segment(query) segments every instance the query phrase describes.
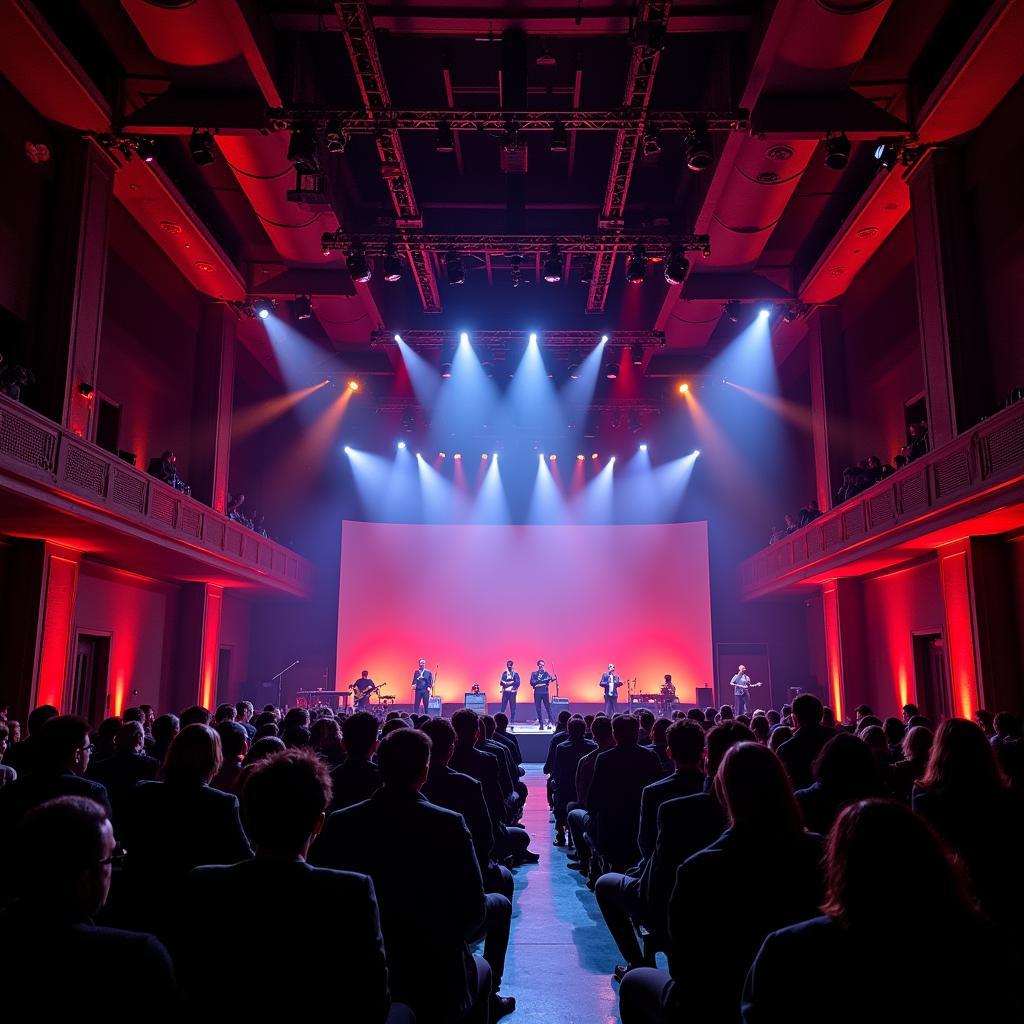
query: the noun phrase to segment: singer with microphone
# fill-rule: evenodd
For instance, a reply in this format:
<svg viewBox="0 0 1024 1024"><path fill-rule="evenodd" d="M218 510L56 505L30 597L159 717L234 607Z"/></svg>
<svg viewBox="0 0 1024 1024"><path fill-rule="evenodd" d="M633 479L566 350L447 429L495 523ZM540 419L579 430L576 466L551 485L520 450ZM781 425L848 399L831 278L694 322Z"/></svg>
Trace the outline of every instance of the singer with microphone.
<svg viewBox="0 0 1024 1024"><path fill-rule="evenodd" d="M621 678L615 673L615 664L609 663L607 670L602 676L599 684L604 691L604 712L610 718L614 716L617 704L618 692L621 685Z"/></svg>
<svg viewBox="0 0 1024 1024"><path fill-rule="evenodd" d="M431 694L434 680L433 673L427 668L425 659L419 659L418 668L414 674L412 684L414 691L414 713L419 713L420 704L422 703L424 716L429 714L429 698Z"/></svg>

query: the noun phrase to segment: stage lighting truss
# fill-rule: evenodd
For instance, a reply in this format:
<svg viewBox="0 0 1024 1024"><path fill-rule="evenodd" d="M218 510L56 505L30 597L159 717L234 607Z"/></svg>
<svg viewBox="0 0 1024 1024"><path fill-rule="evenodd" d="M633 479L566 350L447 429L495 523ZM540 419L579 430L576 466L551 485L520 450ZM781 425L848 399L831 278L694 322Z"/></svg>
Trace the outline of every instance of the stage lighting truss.
<svg viewBox="0 0 1024 1024"><path fill-rule="evenodd" d="M559 330L532 332L524 330L481 330L470 334L470 343L481 351L496 353L525 348L531 333L536 333L541 346L546 349L560 348L586 351L596 346L602 337L598 331L576 330ZM426 328L399 331L402 341L415 350L453 350L458 341L460 332L441 328ZM654 330L642 331L615 331L607 335L606 348L662 348L666 346L665 332ZM375 348L393 348L397 346L395 330L379 329L371 333L371 346Z"/></svg>

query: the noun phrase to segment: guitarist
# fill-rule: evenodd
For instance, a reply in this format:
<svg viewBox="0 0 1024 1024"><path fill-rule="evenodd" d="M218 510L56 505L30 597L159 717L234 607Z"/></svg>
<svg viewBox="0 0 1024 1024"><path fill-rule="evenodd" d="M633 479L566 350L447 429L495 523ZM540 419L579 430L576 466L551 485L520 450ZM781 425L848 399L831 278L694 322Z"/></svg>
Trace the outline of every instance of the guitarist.
<svg viewBox="0 0 1024 1024"><path fill-rule="evenodd" d="M752 684L745 666L740 664L737 672L729 682L734 691L734 711L738 714L749 714L749 690L754 686L760 686L760 683Z"/></svg>
<svg viewBox="0 0 1024 1024"><path fill-rule="evenodd" d="M374 682L369 676L368 670L363 669L360 678L353 683L351 688L353 692L355 710L360 711L368 711L370 706L370 696L377 688Z"/></svg>
<svg viewBox="0 0 1024 1024"><path fill-rule="evenodd" d="M501 701L501 712L505 712L507 706L509 710L510 724L514 726L516 719L517 692L521 684L520 674L514 668L513 660L509 659L506 664L506 668L503 672L500 679Z"/></svg>
<svg viewBox="0 0 1024 1024"><path fill-rule="evenodd" d="M418 713L421 702L423 706L423 715L429 715L429 699L433 686L433 673L427 668L425 659L420 659L412 681L412 685L414 689L414 713Z"/></svg>
<svg viewBox="0 0 1024 1024"><path fill-rule="evenodd" d="M601 677L599 684L604 691L604 711L608 718L614 717L618 696L618 692L621 685L621 679L616 673L614 664L609 663L607 671Z"/></svg>
<svg viewBox="0 0 1024 1024"><path fill-rule="evenodd" d="M537 668L531 675L530 684L534 692L534 700L537 717L538 727L542 729L553 727L549 691L549 685L557 679L546 671L544 659L537 661ZM547 709L548 722L545 726L543 719L543 708Z"/></svg>

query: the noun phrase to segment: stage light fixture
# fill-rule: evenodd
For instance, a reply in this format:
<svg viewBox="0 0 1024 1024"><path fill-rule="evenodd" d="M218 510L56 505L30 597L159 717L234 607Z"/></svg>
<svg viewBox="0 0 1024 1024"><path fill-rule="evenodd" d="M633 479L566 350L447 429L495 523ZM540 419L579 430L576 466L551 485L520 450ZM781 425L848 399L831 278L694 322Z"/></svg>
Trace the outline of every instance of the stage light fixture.
<svg viewBox="0 0 1024 1024"><path fill-rule="evenodd" d="M445 260L446 274L449 285L462 285L465 281L465 266L462 258L454 248L449 248L446 253Z"/></svg>
<svg viewBox="0 0 1024 1024"><path fill-rule="evenodd" d="M690 389L690 385L686 382L679 383L678 390L679 394L684 395L688 393Z"/></svg>
<svg viewBox="0 0 1024 1024"><path fill-rule="evenodd" d="M400 334L396 333L394 336L394 340L396 343L400 343L404 339L402 339Z"/></svg>
<svg viewBox="0 0 1024 1024"><path fill-rule="evenodd" d="M634 366L640 366L643 364L644 356L644 346L640 343L634 343L631 347L631 360Z"/></svg>
<svg viewBox="0 0 1024 1024"><path fill-rule="evenodd" d="M434 142L435 152L444 154L454 152L455 148L455 136L452 128L450 122L445 120L437 122Z"/></svg>
<svg viewBox="0 0 1024 1024"><path fill-rule="evenodd" d="M617 457L614 455L610 457L609 462L611 463L615 463Z"/></svg>
<svg viewBox="0 0 1024 1024"><path fill-rule="evenodd" d="M362 244L356 243L352 247L346 259L346 266L354 282L368 283L372 276L372 269Z"/></svg>
<svg viewBox="0 0 1024 1024"><path fill-rule="evenodd" d="M189 144L189 150L194 163L200 166L206 166L212 163L216 157L213 135L208 130L196 128L191 133Z"/></svg>
<svg viewBox="0 0 1024 1024"><path fill-rule="evenodd" d="M134 143L134 149L139 158L148 163L154 162L156 155L156 150L154 140L142 137Z"/></svg>
<svg viewBox="0 0 1024 1024"><path fill-rule="evenodd" d="M343 446L343 450L346 455L350 455L352 451L351 447L348 445Z"/></svg>
<svg viewBox="0 0 1024 1024"><path fill-rule="evenodd" d="M493 455L493 457L496 461L498 458L498 452L494 452Z"/></svg>
<svg viewBox="0 0 1024 1024"><path fill-rule="evenodd" d="M253 311L258 318L265 320L269 317L274 310L274 304L272 299L259 298L253 302Z"/></svg>
<svg viewBox="0 0 1024 1024"><path fill-rule="evenodd" d="M758 317L763 320L765 320L770 317L772 310L771 306L761 306L758 312Z"/></svg>
<svg viewBox="0 0 1024 1024"><path fill-rule="evenodd" d="M481 459L482 461L486 461L490 458L489 457L488 453L482 453L481 455Z"/></svg>
<svg viewBox="0 0 1024 1024"><path fill-rule="evenodd" d="M404 441L401 440L397 442L397 448L400 450L406 450L408 444Z"/></svg>
<svg viewBox="0 0 1024 1024"><path fill-rule="evenodd" d="M569 147L569 138L567 130L563 121L559 118L554 121L551 137L549 141L549 151L552 153L564 153L568 151Z"/></svg>
<svg viewBox="0 0 1024 1024"><path fill-rule="evenodd" d="M700 121L694 125L689 134L686 145L686 157L688 170L699 173L710 167L714 160L714 155L710 135L704 122Z"/></svg>
<svg viewBox="0 0 1024 1024"><path fill-rule="evenodd" d="M544 263L543 272L544 280L548 283L557 283L561 281L563 264L561 256L557 245L552 243Z"/></svg>
<svg viewBox="0 0 1024 1024"><path fill-rule="evenodd" d="M531 332L528 337L529 344L532 346L536 346L538 341L538 337L535 332Z"/></svg>
<svg viewBox="0 0 1024 1024"><path fill-rule="evenodd" d="M643 245L639 243L633 247L632 253L626 264L626 281L632 284L642 284L646 278L647 266L647 258Z"/></svg>
<svg viewBox="0 0 1024 1024"><path fill-rule="evenodd" d="M567 372L570 379L574 380L578 380L579 378L580 367L578 363L573 363L568 366Z"/></svg>
<svg viewBox="0 0 1024 1024"><path fill-rule="evenodd" d="M639 451L642 452L646 453L648 450L648 445L645 443L641 443L639 446Z"/></svg>
<svg viewBox="0 0 1024 1024"><path fill-rule="evenodd" d="M340 125L337 119L332 118L328 123L325 129L325 146L328 153L334 155L343 155L350 140L348 135Z"/></svg>
<svg viewBox="0 0 1024 1024"><path fill-rule="evenodd" d="M305 123L294 126L287 150L287 160L293 164L297 170L304 173L313 174L321 171L317 139L313 125Z"/></svg>
<svg viewBox="0 0 1024 1024"><path fill-rule="evenodd" d="M662 150L659 132L655 128L650 128L644 134L642 140L642 155L645 160L655 160L660 154Z"/></svg>
<svg viewBox="0 0 1024 1024"><path fill-rule="evenodd" d="M447 457L445 452L441 451L438 455L439 459L443 460Z"/></svg>
<svg viewBox="0 0 1024 1024"><path fill-rule="evenodd" d="M347 387L350 392L358 392L361 386L358 380L353 378L347 382Z"/></svg>
<svg viewBox="0 0 1024 1024"><path fill-rule="evenodd" d="M440 376L444 379L450 379L452 372L452 365L450 361L444 361L439 366L439 370Z"/></svg>
<svg viewBox="0 0 1024 1024"><path fill-rule="evenodd" d="M670 248L664 267L664 279L670 285L683 285L690 268L690 263L686 257L682 246L674 243Z"/></svg>
<svg viewBox="0 0 1024 1024"><path fill-rule="evenodd" d="M724 313L728 320L733 323L738 323L740 317L741 303L737 300L733 299L728 301L724 305Z"/></svg>
<svg viewBox="0 0 1024 1024"><path fill-rule="evenodd" d="M462 454L457 452L453 455L454 460L457 461L461 461L462 459Z"/></svg>
<svg viewBox="0 0 1024 1024"><path fill-rule="evenodd" d="M403 263L398 253L394 242L389 242L386 247L383 259L383 275L385 282L394 283L401 279L403 270Z"/></svg>
<svg viewBox="0 0 1024 1024"><path fill-rule="evenodd" d="M581 453L576 456L576 460L579 462L584 462L585 460L585 456Z"/></svg>
<svg viewBox="0 0 1024 1024"><path fill-rule="evenodd" d="M295 298L293 305L294 316L296 320L307 320L311 318L313 314L313 309L311 297L307 295L300 295Z"/></svg>
<svg viewBox="0 0 1024 1024"><path fill-rule="evenodd" d="M846 168L848 164L851 150L851 143L845 133L829 133L825 136L825 165L832 170L840 171Z"/></svg>
<svg viewBox="0 0 1024 1024"><path fill-rule="evenodd" d="M591 461L596 460L599 458L599 454L595 452L594 451L591 455Z"/></svg>
<svg viewBox="0 0 1024 1024"><path fill-rule="evenodd" d="M603 369L603 372L606 379L613 380L617 379L618 375L618 363L614 359L610 359L605 362Z"/></svg>
<svg viewBox="0 0 1024 1024"><path fill-rule="evenodd" d="M556 462L558 457L557 454L552 453L549 457L549 461L552 462Z"/></svg>

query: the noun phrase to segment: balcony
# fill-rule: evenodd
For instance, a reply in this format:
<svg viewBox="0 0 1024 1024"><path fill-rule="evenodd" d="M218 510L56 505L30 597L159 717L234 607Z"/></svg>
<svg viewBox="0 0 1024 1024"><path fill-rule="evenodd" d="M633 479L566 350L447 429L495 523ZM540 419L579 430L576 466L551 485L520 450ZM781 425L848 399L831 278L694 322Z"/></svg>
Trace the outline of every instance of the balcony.
<svg viewBox="0 0 1024 1024"><path fill-rule="evenodd" d="M0 534L49 540L87 552L101 560L157 578L198 581L303 596L311 594L312 564L288 549L252 531L143 472L22 405L0 395Z"/></svg>
<svg viewBox="0 0 1024 1024"><path fill-rule="evenodd" d="M957 538L1005 533L1024 526L1024 401L998 413L947 444L931 452L745 561L740 568L741 597L750 599L815 585L836 577L857 576L907 562Z"/></svg>

